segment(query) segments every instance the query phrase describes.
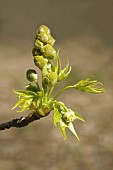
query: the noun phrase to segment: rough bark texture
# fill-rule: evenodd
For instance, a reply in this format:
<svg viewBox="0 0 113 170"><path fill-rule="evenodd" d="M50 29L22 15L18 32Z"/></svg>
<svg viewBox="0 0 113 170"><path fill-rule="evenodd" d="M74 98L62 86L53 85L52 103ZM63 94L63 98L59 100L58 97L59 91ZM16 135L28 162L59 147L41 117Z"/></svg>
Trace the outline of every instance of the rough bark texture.
<svg viewBox="0 0 113 170"><path fill-rule="evenodd" d="M43 116L38 114L32 113L34 114L30 114L26 117L22 117L17 119L14 119L10 121L3 123L0 124L0 130L3 130L8 129L12 127L20 128L26 126L32 122L41 118L45 116Z"/></svg>

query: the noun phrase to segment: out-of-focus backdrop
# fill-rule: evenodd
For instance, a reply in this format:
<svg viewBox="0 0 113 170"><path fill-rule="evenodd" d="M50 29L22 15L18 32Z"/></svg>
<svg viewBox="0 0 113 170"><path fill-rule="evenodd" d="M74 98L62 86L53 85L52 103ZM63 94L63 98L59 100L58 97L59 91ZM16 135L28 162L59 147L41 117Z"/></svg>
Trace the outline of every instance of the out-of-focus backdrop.
<svg viewBox="0 0 113 170"><path fill-rule="evenodd" d="M55 49L61 48L60 52L62 64L65 65L67 56L69 58L70 64L72 67L72 71L70 77L64 81L62 85L57 85L57 90L69 84L73 84L79 80L84 79L91 75L95 75L95 78L102 82L107 90L106 94L94 95L70 90L64 93L59 99L67 104L67 106L82 114L86 121L86 124L75 120L74 125L80 137L80 142L78 142L71 132L67 131L67 140L64 141L58 129L52 125L52 113L47 117L39 121L35 122L24 128L18 129L14 128L0 132L0 169L3 170L105 170L113 170L113 89L113 8L113 0L53 0L0 0L0 122L4 122L16 118L23 116L23 114L10 110L11 108L17 100L11 89L23 89L27 82L25 78L25 73L28 68L35 68L33 64L33 60L31 52L37 28L42 24L49 26L56 40ZM40 72L38 69L39 78L40 80Z"/></svg>

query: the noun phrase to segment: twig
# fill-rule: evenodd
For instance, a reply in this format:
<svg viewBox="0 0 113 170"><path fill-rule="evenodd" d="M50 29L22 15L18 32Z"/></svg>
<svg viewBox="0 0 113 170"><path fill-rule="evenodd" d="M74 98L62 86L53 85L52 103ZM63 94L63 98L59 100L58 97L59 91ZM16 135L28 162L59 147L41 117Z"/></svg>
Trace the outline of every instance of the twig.
<svg viewBox="0 0 113 170"><path fill-rule="evenodd" d="M30 114L26 117L22 117L17 119L14 119L10 121L3 123L0 124L0 130L3 130L8 129L12 127L20 128L26 126L32 122L36 120L38 120L43 117L45 116L40 115L37 113L32 113L34 114Z"/></svg>

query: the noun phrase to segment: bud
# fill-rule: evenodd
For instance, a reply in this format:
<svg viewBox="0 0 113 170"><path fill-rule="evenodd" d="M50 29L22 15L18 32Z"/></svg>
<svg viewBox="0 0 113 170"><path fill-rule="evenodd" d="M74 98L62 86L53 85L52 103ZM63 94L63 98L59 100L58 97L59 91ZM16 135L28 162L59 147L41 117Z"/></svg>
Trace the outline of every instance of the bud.
<svg viewBox="0 0 113 170"><path fill-rule="evenodd" d="M47 104L43 104L42 107L41 106L38 110L38 113L43 116L45 116L49 114L51 110Z"/></svg>
<svg viewBox="0 0 113 170"><path fill-rule="evenodd" d="M38 39L44 43L49 44L53 46L55 42L55 39L49 34L45 32L41 32L43 33L38 34Z"/></svg>
<svg viewBox="0 0 113 170"><path fill-rule="evenodd" d="M38 80L37 79L37 72L33 69L29 69L28 71L27 69L26 76L27 80L31 82Z"/></svg>
<svg viewBox="0 0 113 170"><path fill-rule="evenodd" d="M56 52L52 46L48 44L44 46L42 50L41 48L41 52L42 52L44 57L48 59L52 59L56 58Z"/></svg>
<svg viewBox="0 0 113 170"><path fill-rule="evenodd" d="M34 56L41 55L41 51L40 50L35 48L34 46L32 50L32 55Z"/></svg>
<svg viewBox="0 0 113 170"><path fill-rule="evenodd" d="M47 26L43 25L42 25L38 28L37 33L37 35L44 32L50 34L50 30Z"/></svg>
<svg viewBox="0 0 113 170"><path fill-rule="evenodd" d="M50 34L49 39L47 43L51 45L52 47L54 45L55 41L55 40Z"/></svg>
<svg viewBox="0 0 113 170"><path fill-rule="evenodd" d="M36 49L40 49L39 50L43 48L43 43L38 39L36 39L35 44L34 44Z"/></svg>
<svg viewBox="0 0 113 170"><path fill-rule="evenodd" d="M44 78L44 83L50 86L54 86L56 84L57 80L57 74L55 72L51 72L47 74Z"/></svg>
<svg viewBox="0 0 113 170"><path fill-rule="evenodd" d="M76 117L75 116L74 110L73 112L71 109L68 109L68 112L65 112L64 117L63 115L64 119L68 122L70 122L74 121Z"/></svg>
<svg viewBox="0 0 113 170"><path fill-rule="evenodd" d="M35 56L34 58L34 62L36 66L40 69L41 69L46 65L48 60L46 58L45 60L43 56Z"/></svg>

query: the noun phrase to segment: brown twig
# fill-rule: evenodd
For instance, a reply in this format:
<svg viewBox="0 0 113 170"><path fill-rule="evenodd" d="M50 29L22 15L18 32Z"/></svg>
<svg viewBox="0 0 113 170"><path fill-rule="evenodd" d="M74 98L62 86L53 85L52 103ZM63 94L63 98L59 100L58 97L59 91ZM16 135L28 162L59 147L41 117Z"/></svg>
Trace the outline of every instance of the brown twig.
<svg viewBox="0 0 113 170"><path fill-rule="evenodd" d="M20 128L26 126L32 122L36 120L38 120L43 117L45 117L37 113L32 113L34 114L30 114L26 117L22 117L17 119L14 119L10 121L3 123L0 124L0 130L3 130L8 129L12 127Z"/></svg>

